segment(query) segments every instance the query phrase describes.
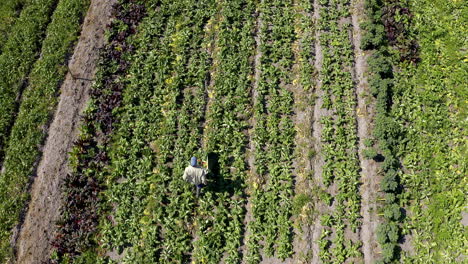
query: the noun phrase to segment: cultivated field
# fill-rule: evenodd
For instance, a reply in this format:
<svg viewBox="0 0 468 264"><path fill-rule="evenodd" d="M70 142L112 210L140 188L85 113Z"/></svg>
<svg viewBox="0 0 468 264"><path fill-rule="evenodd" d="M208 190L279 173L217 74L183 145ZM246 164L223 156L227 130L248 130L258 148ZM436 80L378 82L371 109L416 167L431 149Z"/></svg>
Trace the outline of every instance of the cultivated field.
<svg viewBox="0 0 468 264"><path fill-rule="evenodd" d="M467 111L468 89L466 28L468 9L465 1L425 0L178 0L1 0L0 13L0 263L240 263L244 264L269 263L466 263L468 252ZM209 154L216 163L200 198L195 197L195 188L181 177L192 155L204 161Z"/></svg>

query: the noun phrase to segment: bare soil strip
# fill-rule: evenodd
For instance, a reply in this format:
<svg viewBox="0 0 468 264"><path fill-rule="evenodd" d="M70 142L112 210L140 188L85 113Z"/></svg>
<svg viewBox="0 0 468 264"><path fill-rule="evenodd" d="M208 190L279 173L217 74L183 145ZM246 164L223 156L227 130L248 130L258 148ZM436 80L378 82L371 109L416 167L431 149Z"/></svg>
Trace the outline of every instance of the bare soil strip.
<svg viewBox="0 0 468 264"><path fill-rule="evenodd" d="M310 185L308 177L312 170L312 165L310 159L308 159L310 149L313 144L312 133L312 117L313 113L312 109L313 105L306 105L309 97L300 87L295 87L291 90L294 92L295 104L295 112L294 121L296 125L296 129L297 133L296 138L296 158L293 163L295 180L296 180L295 189L295 194L306 194L310 192ZM311 250L311 237L310 230L306 229L302 229L302 223L306 221L306 215L301 213L296 220L297 226L294 227L294 241L295 263L305 263L307 262L302 262L308 251Z"/></svg>
<svg viewBox="0 0 468 264"><path fill-rule="evenodd" d="M60 185L69 172L68 163L68 154L77 136L81 114L89 97L88 92L96 72L96 64L100 49L104 44L104 36L105 26L110 23L111 16L110 11L112 5L117 1L113 0L106 1L92 0L82 27L82 32L69 64L70 71L67 75L60 89L60 100L49 130L49 134L43 150L43 154L37 170L37 177L32 185L31 192L31 198L24 222L20 229L16 244L17 252L17 264L41 263L50 257L51 247L50 243L56 230L55 222L59 219L62 196Z"/></svg>
<svg viewBox="0 0 468 264"><path fill-rule="evenodd" d="M376 202L379 189L377 170L377 165L375 161L363 158L362 152L365 149L364 140L371 137L372 126L371 126L374 114L375 108L372 102L366 75L367 67L366 63L368 55L360 49L362 34L359 24L364 21L364 0L353 0L351 9L353 30L353 41L355 57L355 69L356 93L358 101L356 112L358 125L359 147L359 155L361 171L361 177L362 185L360 189L362 200L361 204L362 226L360 232L361 240L363 244L364 263L374 263L379 250L375 234L376 227L378 223Z"/></svg>
<svg viewBox="0 0 468 264"><path fill-rule="evenodd" d="M293 49L295 53L296 61L293 68L295 79L290 89L294 96L294 111L295 115L293 116L296 132L295 143L296 147L295 152L295 158L293 162L295 181L295 194L310 194L312 184L309 177L312 173L311 153L314 151L313 148L314 141L312 136L313 104L311 104L313 96L313 90L306 91L300 83L302 75L299 62L300 56L300 51L304 50L303 41L307 33L299 31L296 32L298 38L294 44ZM310 210L309 205L305 205L302 209L299 215L295 216L293 248L295 253L292 263L308 263L312 254L312 234L308 224L310 216L308 210ZM297 9L301 16L311 20L313 14L307 13L303 10ZM296 18L298 24L302 22L299 18ZM300 5L297 0L295 2L296 7ZM313 78L313 76L306 76L306 78ZM295 28L300 28L297 24Z"/></svg>

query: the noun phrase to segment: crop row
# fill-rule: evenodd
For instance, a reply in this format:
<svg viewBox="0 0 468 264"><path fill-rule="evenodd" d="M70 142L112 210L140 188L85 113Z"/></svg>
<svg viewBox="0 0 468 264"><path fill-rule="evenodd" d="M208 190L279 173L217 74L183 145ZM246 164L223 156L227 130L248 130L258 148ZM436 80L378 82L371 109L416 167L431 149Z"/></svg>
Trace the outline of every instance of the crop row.
<svg viewBox="0 0 468 264"><path fill-rule="evenodd" d="M101 194L103 187L105 169L109 163L108 143L117 121L116 115L111 112L121 104L123 86L119 78L126 73L128 66L126 56L133 51L133 47L128 43L128 37L135 33L136 27L144 14L144 7L135 1L128 1L122 0L113 6L112 12L116 17L109 26L107 43L101 52L99 65L94 84L90 92L91 100L84 114L83 123L79 137L74 145L69 158L71 172L63 183L64 203L61 209L61 220L57 223L58 231L52 243L55 249L51 257L52 263L68 263L74 258L79 264L82 257L86 263L95 263L95 249L100 242L95 237L100 215L104 213Z"/></svg>
<svg viewBox="0 0 468 264"><path fill-rule="evenodd" d="M296 19L295 31L297 40L299 40L297 50L298 48L298 54L296 59L297 63L299 80L293 81L293 84L298 84L302 87L301 89L307 92L312 93L315 87L314 82L315 70L313 64L313 56L315 51L313 49L315 30L315 24L311 15L313 12L313 6L311 1L305 0L301 0L297 3L296 12L299 12L299 16Z"/></svg>
<svg viewBox="0 0 468 264"><path fill-rule="evenodd" d="M35 163L40 153L39 147L44 141L48 122L53 114L57 101L57 92L60 83L63 79L66 72L63 65L77 37L82 19L89 5L89 1L68 0L61 0L56 8L46 32L46 36L42 45L42 54L39 60L32 66L32 70L28 80L28 84L23 93L20 107L8 141L8 145L5 149L5 158L0 180L0 196L2 200L0 206L0 218L1 242L2 240L0 259L5 258L9 232L13 226L17 223L20 211L28 198L27 185L33 175ZM34 48L26 45L15 48L15 52L9 52L15 39L19 41L20 36L15 34L10 38L0 59L1 62L15 54L17 60L23 60L27 55L14 53L24 48ZM18 21L17 26L23 25L17 30L41 30L36 26L26 29L27 24L20 24L25 21ZM2 82L2 88L13 89L8 91L9 95L16 86L10 81L7 87ZM10 64L9 67L28 67L26 59L23 66ZM40 15L46 15L46 13L38 13L30 16ZM7 78L13 75L2 75L2 78ZM0 67L8 65L2 64Z"/></svg>
<svg viewBox="0 0 468 264"><path fill-rule="evenodd" d="M261 56L260 61L260 77L257 90L258 94L257 101L254 107L254 116L256 123L254 134L256 180L253 187L252 202L253 219L248 226L250 236L247 243L248 254L246 258L248 263L259 263L261 259L260 249L263 248L263 253L267 258L275 255L283 260L291 256L293 252L292 245L291 213L293 190L292 164L293 156L295 131L292 119L293 94L286 87L292 83L292 69L294 58L292 47L295 40L293 3L289 1L274 1L272 2L262 2L259 9L262 26L259 30Z"/></svg>
<svg viewBox="0 0 468 264"><path fill-rule="evenodd" d="M369 81L373 95L377 98L377 111L374 135L379 143L379 150L385 159L382 165L384 175L381 185L384 201L380 212L384 219L377 229L377 238L382 248L382 263L391 263L400 259L406 263L456 262L463 253L463 227L460 221L462 207L466 200L461 187L466 168L463 164L461 123L458 114L463 111L458 98L464 98L460 88L463 81L461 76L462 67L454 60L449 58L452 51L436 48L445 46L443 42L455 44L463 42L456 33L450 36L433 34L439 28L461 30L462 26L451 23L456 20L450 16L456 14L460 7L457 3L444 3L429 7L426 1L417 1L412 5L399 1L381 3L367 0L367 14L370 20L361 26L368 32L362 44L363 48L373 51L368 61L371 74ZM405 234L411 234L412 254L401 253L399 243ZM421 59L419 55L419 46L414 37L416 31L419 35L417 40L421 42ZM414 22L411 8L419 12ZM405 216L402 206L412 213ZM454 106L450 111L448 105Z"/></svg>
<svg viewBox="0 0 468 264"><path fill-rule="evenodd" d="M164 2L152 1L147 8L148 13L139 25L137 35L129 42L136 47L135 53L126 59L131 64L124 82L122 107L115 111L119 120L116 127L109 152L110 160L110 167L106 174L104 198L109 205L108 217L100 228L102 248L111 250L116 249L119 253L126 248L131 249L127 257L127 261L157 258L164 250L161 232L165 227L163 218L165 214L168 184L171 179L171 168L166 165L175 140L174 136L176 124L175 101L180 92L177 86L181 80L180 72L176 72L176 55L172 53L171 45L177 40L173 37L177 31L174 26L182 15L178 12L170 13L176 4ZM145 208L154 196L157 200L156 208ZM142 236L146 239L141 246L138 242ZM153 222L157 222L160 226L153 226ZM152 228L144 227L149 224Z"/></svg>
<svg viewBox="0 0 468 264"><path fill-rule="evenodd" d="M245 149L247 144L246 132L251 102L249 93L253 71L250 60L253 54L255 45L253 36L255 3L251 1L235 0L237 1L218 1L219 18L214 25L217 30L213 58L213 86L208 88L209 103L207 108L204 139L204 149L206 153L214 153L218 154L219 171L213 178L205 196L201 201L196 214L200 216L196 222L198 227L195 233L196 240L192 259L197 263L219 263L222 258L225 263L239 263L241 259L240 247L244 232L243 219L244 221L246 199L245 195L246 165Z"/></svg>
<svg viewBox="0 0 468 264"><path fill-rule="evenodd" d="M349 0L321 0L319 27L322 32L319 40L323 50L323 63L320 75L322 79L322 88L324 92L323 107L332 111L333 115L323 117L320 121L323 126L322 139L322 153L324 160L322 179L325 186L335 185L337 190L332 204L327 204L335 207L331 213L322 215L320 220L323 227L319 242L319 257L325 263L341 263L351 258L357 258L361 257L360 241L354 241L344 235L347 228L356 233L360 225L359 162L357 152L357 132L355 115L356 99L352 73L354 57L353 51L349 37L350 23L348 19L350 15L349 10ZM334 233L333 240L327 239Z"/></svg>
<svg viewBox="0 0 468 264"><path fill-rule="evenodd" d="M400 178L403 189L399 197L401 206L405 208L401 234L408 234L406 241L410 242L414 252L401 252L401 261L405 263L459 263L466 262L467 250L467 228L466 219L468 199L467 193L468 189L467 120L467 105L468 91L466 83L467 69L466 48L466 17L462 18L468 11L466 3L454 1L439 1L433 2L422 0L408 2L400 1L387 5L390 10L395 9L393 19L398 24L404 24L403 31L393 49L397 49L400 63L396 64L395 79L392 101L394 105L391 109L391 117L398 125L405 136L405 140L398 140L398 155L404 168Z"/></svg>
<svg viewBox="0 0 468 264"><path fill-rule="evenodd" d="M160 196L154 195L147 205L145 212L153 212L157 214L148 216L147 230L154 230L154 224L160 222L161 226L160 239L160 253L158 259L159 263L188 262L193 248L192 242L194 214L196 203L193 186L183 181L181 176L191 156L204 158L201 148L202 129L200 125L204 117L206 105L205 79L208 72L209 54L203 48L209 40L204 38L204 27L208 20L213 17L213 1L198 1L198 9L186 8L195 5L195 1L183 1L172 8L176 10L185 10L168 29L170 33L169 43L171 56L175 58L173 69L166 85L172 87L177 95L171 103L164 103L161 110L164 117L159 125L161 131L156 140L152 143L159 162L156 167L156 173L161 172L168 166L166 161L159 158L160 149L165 148L164 138L173 137L172 146L168 146L169 152L163 158L173 162L164 187L157 182L153 182L152 189L163 188L165 192L164 203L164 214L158 221L159 207L161 203ZM145 251L151 250L151 241L157 241L143 230ZM161 97L161 104L167 98Z"/></svg>
<svg viewBox="0 0 468 264"><path fill-rule="evenodd" d="M360 46L364 49L376 49L368 59L369 68L372 73L369 77L369 81L371 92L376 98L376 109L375 126L373 134L378 141L380 150L385 159L382 165L383 172L385 173L380 185L380 189L384 194L384 204L380 210L384 220L377 228L377 239L381 247L382 257L381 262L388 263L395 259L398 248L397 244L400 237L401 229L398 223L402 216L400 210L398 195L400 191L399 177L398 172L400 165L397 157L395 148L398 144L396 136L399 133L395 123L389 119L387 111L391 106L391 92L393 85L393 67L389 59L389 53L386 49L388 42L385 33L385 29L382 18L383 6L376 2L368 2L366 7L369 21L360 26L367 31Z"/></svg>
<svg viewBox="0 0 468 264"><path fill-rule="evenodd" d="M4 0L0 6L0 55L3 46L7 40L9 35L11 34L11 28L15 23L19 16L23 8L31 2L26 0Z"/></svg>
<svg viewBox="0 0 468 264"><path fill-rule="evenodd" d="M314 10L313 1L305 0L294 1L296 15L294 29L296 36L296 42L292 48L295 55L295 64L293 67L294 79L292 82L294 94L294 108L296 117L295 126L296 131L294 159L295 192L292 208L294 232L294 240L309 243L313 243L305 238L309 235L311 223L317 211L315 207L319 200L323 200L323 194L328 194L316 184L311 188L311 183L314 182L313 175L312 159L316 156L316 149L313 145L314 140L312 126L313 112L316 96L316 90L317 72L314 66L315 56L315 44L316 24L313 18L313 14ZM294 254L294 261L300 263L311 263L313 256L312 247L304 250L296 246Z"/></svg>
<svg viewBox="0 0 468 264"><path fill-rule="evenodd" d="M15 24L11 27L9 36L2 49L0 56L0 164L3 163L5 149L7 148L10 130L16 117L20 98L22 91L28 84L27 77L35 61L37 60L47 26L51 20L52 14L59 0L41 0L39 1L33 1L23 9Z"/></svg>

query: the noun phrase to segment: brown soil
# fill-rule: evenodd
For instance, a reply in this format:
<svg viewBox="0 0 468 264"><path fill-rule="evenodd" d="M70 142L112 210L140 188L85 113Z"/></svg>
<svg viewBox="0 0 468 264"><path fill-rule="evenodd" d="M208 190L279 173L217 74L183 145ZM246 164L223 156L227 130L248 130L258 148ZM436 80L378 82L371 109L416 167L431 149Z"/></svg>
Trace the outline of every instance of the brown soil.
<svg viewBox="0 0 468 264"><path fill-rule="evenodd" d="M463 211L462 213L462 217L461 224L466 227L468 226L468 212Z"/></svg>
<svg viewBox="0 0 468 264"><path fill-rule="evenodd" d="M69 67L74 77L68 73L60 89L60 100L49 130L48 138L43 149L43 155L37 169L37 177L31 187L31 198L24 222L20 228L16 245L17 253L17 263L41 263L50 257L51 247L50 243L56 230L55 222L59 219L62 196L60 184L69 172L68 163L68 154L78 133L80 115L84 108L89 97L88 92L96 72L96 61L98 57L99 50L104 44L104 33L105 27L110 21L110 13L111 7L115 0L104 1L92 0L86 17L83 24L80 38L75 48L74 53L69 63Z"/></svg>
<svg viewBox="0 0 468 264"><path fill-rule="evenodd" d="M412 237L413 235L411 233L404 236L404 242L399 245L400 246L402 251L402 255L411 256L415 256L415 251L414 247L412 243ZM456 262L459 263L464 263L462 262Z"/></svg>
<svg viewBox="0 0 468 264"><path fill-rule="evenodd" d="M313 106L312 102L313 91L305 91L303 87L296 80L296 84L291 85L290 90L294 96L294 114L293 119L296 131L295 144L295 153L293 163L295 182L295 194L304 194L315 195L310 193L312 183L311 183L309 175L312 175L311 149L314 142L312 135ZM306 205L300 214L293 216L294 226L294 236L293 243L294 255L292 263L303 264L310 262L312 253L312 234L309 227L310 215L305 210L309 209L310 205ZM304 35L300 32L296 32L298 39L294 45L293 50L295 51L296 61L293 68L295 79L300 81L301 76L298 52L303 50L303 39ZM298 9L297 12L311 20L313 15ZM295 2L296 7L300 7L300 3ZM295 23L302 23L299 19ZM306 76L309 78L313 78L313 76Z"/></svg>
<svg viewBox="0 0 468 264"><path fill-rule="evenodd" d="M362 151L366 148L364 145L364 140L371 137L372 126L371 126L374 114L375 108L374 104L365 100L371 97L369 90L366 73L368 68L366 63L368 55L360 49L362 34L359 24L365 19L364 14L364 0L356 0L352 2L351 14L352 12L353 37L353 41L355 56L355 72L356 92L358 103L356 111L357 119L359 142L359 155L361 171L361 179L362 185L360 188L362 199L361 209L362 221L362 226L360 232L361 240L363 244L362 250L364 255L364 263L374 263L377 255L380 250L376 241L376 229L378 222L376 202L379 190L378 167L375 161L363 158Z"/></svg>

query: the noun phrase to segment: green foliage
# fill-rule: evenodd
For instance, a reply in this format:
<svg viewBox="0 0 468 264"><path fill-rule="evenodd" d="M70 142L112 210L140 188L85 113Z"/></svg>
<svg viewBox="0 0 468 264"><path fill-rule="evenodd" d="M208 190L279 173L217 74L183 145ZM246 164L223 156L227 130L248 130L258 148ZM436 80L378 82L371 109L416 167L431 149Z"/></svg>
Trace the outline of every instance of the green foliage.
<svg viewBox="0 0 468 264"><path fill-rule="evenodd" d="M84 254L74 259L69 254L64 256L62 263L104 263L109 259L96 253L114 250L125 253L124 262L135 263L185 263L191 260L197 263L261 263L263 255L286 259L293 255L291 216L299 213L313 198L305 194L294 195L294 179L292 171L295 130L291 117L294 103L290 87L301 87L312 94L315 84L313 38L316 30L320 30L320 44L323 49L323 66L319 75L322 81L323 107L333 113L321 120L323 165L321 184L334 187L335 197L321 189L318 193L320 205L333 206L331 212L318 218L324 227L318 241L320 261L326 263L345 263L361 257L361 244L345 239L345 230L357 231L360 226L359 161L357 153L355 81L352 70L356 59L349 37L349 0L320 0L319 19L316 23L308 16L314 9L310 1L258 1L244 0L164 1L145 1L150 13L136 30L118 19L108 37L130 30L136 31L128 41L135 53L124 54L129 71L120 72L120 65L114 61L102 62L100 73L118 77L110 83L100 75L93 92L113 95L109 85L121 85L122 105L115 106L110 112L116 121L105 145L87 149L74 146L70 163L75 172L85 169L84 174L101 180L106 189L101 195L103 216L94 242L98 248L85 250L89 238L78 242ZM371 54L368 62L370 91L377 103L373 139L365 139L363 155L369 159L382 155L381 170L384 176L380 184L383 222L377 227L377 239L382 249L380 263L451 263L459 260L466 241L460 215L467 201L463 191L467 167L465 138L466 104L466 61L463 16L467 11L464 1L394 1L366 0L367 20L360 26L365 31L360 47ZM78 18L85 9L85 1L61 0L47 32L40 58L33 66L55 1L6 0L0 8L0 34L8 36L0 40L0 159L6 153L0 188L0 237L3 242L0 258L7 255L10 231L27 196L24 187L44 139L44 128L56 104L56 90L65 73L62 64L76 36ZM202 199L194 200L191 188L179 178L190 155L203 156L207 152L219 154L220 174L213 175ZM252 221L244 227L247 169L246 163L247 133L252 115L255 121L253 129L254 183L251 187ZM98 126L99 134L106 129L96 116L102 106L100 100L93 100L86 113L93 123L83 125L80 139L86 141ZM400 256L398 243L402 234L417 233L413 238L414 256ZM259 78L253 86L255 37L258 32L261 53ZM102 151L109 154L97 167L84 167L82 159L91 159ZM415 38L421 43L421 64L407 63L414 60ZM22 93L22 87L26 87L15 125L11 127L18 96ZM254 20L259 13L263 26L258 30ZM252 87L256 87L255 106L251 100ZM246 255L241 260L241 243L245 243ZM400 205L411 212L405 220ZM312 150L306 155L310 158L316 154ZM115 51L123 47L110 45ZM245 231L251 235L243 240Z"/></svg>
<svg viewBox="0 0 468 264"><path fill-rule="evenodd" d="M265 256L272 256L276 253L277 257L283 260L289 257L293 254L292 242L291 213L299 213L303 205L311 201L311 197L299 194L293 199L293 178L291 168L293 158L295 129L290 116L293 109L293 94L287 89L287 85L295 84L291 75L294 56L292 46L299 36L294 33L294 9L292 1L274 1L268 4L262 3L258 7L263 25L259 30L260 44L259 48L262 52L260 59L260 65L255 66L262 69L259 77L257 91L259 95L254 106L256 123L254 130L255 160L256 172L263 178L269 179L268 183L256 189L252 197L253 205L255 209L253 213L254 219L249 227L252 233L259 234L248 240L246 257L247 263L259 263L261 259L258 243L263 240L265 241L263 248ZM298 79L307 91L312 85L308 76ZM308 65L302 73L306 74L312 72L312 66L305 59L301 64ZM305 58L311 54L299 54Z"/></svg>
<svg viewBox="0 0 468 264"><path fill-rule="evenodd" d="M56 93L60 83L65 74L60 65L63 64L76 38L80 28L80 24L90 1L72 0L62 0L58 5L47 28L46 36L42 44L42 51L41 58L32 65L32 71L29 77L28 85L22 95L22 102L5 151L5 159L0 181L0 195L1 199L0 208L0 235L1 247L0 260L5 258L5 254L8 243L9 230L17 223L20 211L28 197L25 187L34 169L34 164L40 152L39 146L44 142L45 132L42 127L47 125L57 103ZM1 75L0 80L0 93L7 93L7 97L1 97L0 120L0 133L5 132L8 123L7 119L11 118L11 112L18 86L16 85L27 73L35 56L33 54L38 47L42 29L47 23L54 1L37 1L26 7L12 30L19 31L12 34L5 46L4 53L0 55L0 71L10 71L11 75ZM6 61L15 57L15 61Z"/></svg>
<svg viewBox="0 0 468 264"><path fill-rule="evenodd" d="M388 109L389 99L388 95L389 96L388 92L392 89L393 85L393 82L391 78L382 78L382 76L378 74L371 74L369 78L368 79L371 91L371 94L375 97L377 97L377 108L380 109Z"/></svg>
<svg viewBox="0 0 468 264"><path fill-rule="evenodd" d="M332 215L326 214L320 216L320 222L322 226L332 227L335 224L335 220L334 220Z"/></svg>
<svg viewBox="0 0 468 264"><path fill-rule="evenodd" d="M386 193L385 196L385 201L387 204L391 204L395 203L395 202L397 198L395 194L396 193Z"/></svg>
<svg viewBox="0 0 468 264"><path fill-rule="evenodd" d="M387 220L394 221L398 221L401 219L402 215L400 206L397 204L393 203L384 208L384 216Z"/></svg>
<svg viewBox="0 0 468 264"><path fill-rule="evenodd" d="M0 55L3 45L7 41L8 37L11 33L11 28L15 23L24 7L31 2L28 0L3 0L0 6Z"/></svg>
<svg viewBox="0 0 468 264"><path fill-rule="evenodd" d="M373 73L376 74L380 75L380 77L385 78L390 77L393 75L393 71L391 62L389 58L384 53L380 52L375 52L369 57L368 62L369 67L371 68Z"/></svg>
<svg viewBox="0 0 468 264"><path fill-rule="evenodd" d="M383 178L380 184L381 188L382 191L387 192L394 192L396 191L398 187L397 174L394 170L391 170L387 172Z"/></svg>
<svg viewBox="0 0 468 264"><path fill-rule="evenodd" d="M387 263L394 259L394 252L397 248L396 243L399 237L400 229L396 222L400 221L402 217L398 199L399 185L399 177L397 171L400 170L400 162L396 156L397 152L396 146L401 143L404 136L399 125L389 115L394 103L394 60L389 48L389 42L387 37L391 36L391 28L388 28L388 24L383 25L383 14L389 15L389 9L386 9L387 2L376 0L367 0L365 4L367 13L369 20L361 25L362 29L366 32L360 47L369 50L373 50L367 61L371 74L368 79L371 93L376 99L376 114L373 135L378 142L380 150L383 156L384 160L381 167L384 172L384 176L380 184L380 189L384 192L385 198L385 202L382 209L386 221L378 225L377 234L377 238L383 250L382 255L382 262ZM375 150L364 153L369 159L372 156L376 157L377 151Z"/></svg>
<svg viewBox="0 0 468 264"><path fill-rule="evenodd" d="M296 216L300 214L303 207L312 201L312 197L309 195L303 193L299 193L301 194L297 194L293 199L292 212Z"/></svg>
<svg viewBox="0 0 468 264"><path fill-rule="evenodd" d="M85 252L78 257L74 259L73 259L72 263L75 264L85 264L98 263L98 258L96 252L93 250L89 250ZM62 264L67 263L67 261L66 260L62 262Z"/></svg>
<svg viewBox="0 0 468 264"><path fill-rule="evenodd" d="M357 125L355 115L355 108L357 103L351 69L355 59L349 35L351 25L347 23L342 23L345 18L349 18L350 14L348 8L341 8L352 4L347 0L321 1L320 18L317 24L317 29L321 31L319 40L323 55L323 62L320 74L323 93L322 99L323 103L322 107L334 114L321 118L322 130L321 140L322 144L321 154L325 163L322 167L322 183L327 187L334 184L338 187L333 199L334 212L329 216L324 216L320 219L322 224L335 230L335 236L331 242L332 246L329 251L325 246L329 240L322 236L318 244L322 245L319 252L320 261L327 263L342 263L350 259L349 251L354 255L360 255L361 249L345 242L344 228L349 228L355 233L361 224L359 185L360 176L359 169L359 158L356 149L359 143L356 134ZM323 199L325 204L331 205L332 199Z"/></svg>
<svg viewBox="0 0 468 264"><path fill-rule="evenodd" d="M365 32L361 40L361 43L360 48L364 50L373 49L378 47L385 43L385 37L384 39L385 34L383 25L374 24L369 21L368 21L361 23L361 27Z"/></svg>
<svg viewBox="0 0 468 264"><path fill-rule="evenodd" d="M26 5L10 30L10 34L3 47L0 56L0 163L4 158L4 152L7 145L11 127L14 120L17 109L17 98L21 93L25 85L27 85L26 79L31 69L39 54L43 37L55 6L58 0L40 0L38 1L31 1L31 4Z"/></svg>
<svg viewBox="0 0 468 264"><path fill-rule="evenodd" d="M389 243L395 243L398 241L399 235L399 228L395 222L391 221L389 222L384 222L377 227L377 239L378 241L381 245Z"/></svg>
<svg viewBox="0 0 468 264"><path fill-rule="evenodd" d="M364 139L364 143L363 141L365 147L369 147L367 148L373 147L374 143L375 145L374 139L370 138L368 138Z"/></svg>
<svg viewBox="0 0 468 264"><path fill-rule="evenodd" d="M330 206L331 206L334 200L334 198L330 193L321 190L319 193L319 198L325 205Z"/></svg>
<svg viewBox="0 0 468 264"><path fill-rule="evenodd" d="M395 244L388 243L382 245L382 261L383 259L384 263L388 263L392 262L395 258L395 254L396 248Z"/></svg>
<svg viewBox="0 0 468 264"><path fill-rule="evenodd" d="M466 127L467 99L466 78L467 67L466 60L466 52L462 47L466 46L465 30L466 19L460 19L468 10L466 3L459 1L433 1L420 0L409 2L409 7L414 15L411 21L411 32L418 41L421 61L416 65L405 63L399 64L399 73L396 77L395 86L399 108L392 109L391 115L405 133L404 141L398 144L399 155L406 170L401 175L401 182L405 189L405 205L408 215L403 226L407 233L412 234L412 243L414 254L402 254L402 262L437 263L458 263L466 253L466 227L461 222L461 212L466 211L467 198L466 193L467 160Z"/></svg>
<svg viewBox="0 0 468 264"><path fill-rule="evenodd" d="M374 159L378 154L376 149L374 148L366 148L368 149L364 149L362 155L363 153L364 158L369 159Z"/></svg>

